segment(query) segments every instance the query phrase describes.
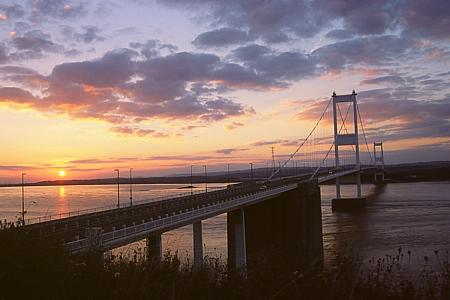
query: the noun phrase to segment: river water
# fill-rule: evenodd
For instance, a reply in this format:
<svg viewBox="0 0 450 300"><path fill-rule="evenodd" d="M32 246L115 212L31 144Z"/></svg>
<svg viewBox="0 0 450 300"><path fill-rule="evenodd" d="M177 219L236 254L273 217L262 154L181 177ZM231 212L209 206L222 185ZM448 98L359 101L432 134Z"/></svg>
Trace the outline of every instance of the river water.
<svg viewBox="0 0 450 300"><path fill-rule="evenodd" d="M421 182L417 183L397 183L379 187L372 185L363 185L363 194L370 197L366 211L355 213L337 213L331 211L331 200L335 195L334 185L321 185L322 205L323 237L326 263L331 263L339 253L348 253L359 256L364 260L381 257L388 254L396 254L399 248L411 252L416 264L420 264L424 256L432 257L435 250L444 255L450 248L450 182ZM52 215L102 206L117 205L117 187L113 185L100 185L98 186L73 186L25 187L25 204L28 218L47 215ZM203 222L205 254L210 256L226 258L226 215L220 215ZM192 257L192 226L187 226L163 234L163 248L173 253L177 252L181 257ZM21 188L0 188L0 220L16 221L21 209ZM180 188L184 185L170 184L155 184L153 185L134 185L133 190L133 201L139 201L158 196L171 195L190 192ZM137 249L142 249L145 245L141 242L118 250L121 255L132 257ZM123 184L120 191L120 201L124 203L129 201L129 187ZM350 197L355 196L355 188L351 185L342 185L342 195ZM224 184L209 184L208 189L219 188ZM200 186L194 190L201 191L204 186Z"/></svg>

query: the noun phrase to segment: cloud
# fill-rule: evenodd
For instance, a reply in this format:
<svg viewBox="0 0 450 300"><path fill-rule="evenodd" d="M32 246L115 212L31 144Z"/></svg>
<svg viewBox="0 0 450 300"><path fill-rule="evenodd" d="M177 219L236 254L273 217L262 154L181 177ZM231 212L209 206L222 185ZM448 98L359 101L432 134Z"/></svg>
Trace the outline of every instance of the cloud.
<svg viewBox="0 0 450 300"><path fill-rule="evenodd" d="M244 151L249 149L237 148L226 148L224 149L219 149L215 151L216 153L220 154L229 155L235 152Z"/></svg>
<svg viewBox="0 0 450 300"><path fill-rule="evenodd" d="M160 132L156 132L155 130L148 129L144 129L134 126L116 126L118 127L114 127L110 128L110 131L116 133L121 136L132 136L141 137L150 136L155 138L159 138L171 136L169 134Z"/></svg>
<svg viewBox="0 0 450 300"><path fill-rule="evenodd" d="M378 35L397 31L414 37L448 40L450 23L450 5L448 1L436 0L415 0L407 1L373 0L364 1L352 0L313 0L309 1L303 0L267 1L263 0L245 1L188 0L158 0L163 5L192 11L212 26L224 26L231 28L248 31L252 36L259 37L269 43L285 42L293 38L308 38L316 36L325 28L335 24L342 24L343 30L350 34L365 35ZM349 37L349 34L344 37L335 31L330 37L340 39Z"/></svg>
<svg viewBox="0 0 450 300"><path fill-rule="evenodd" d="M193 10L197 12L204 11L205 7L209 13L205 19L216 25L221 25L225 27L243 30L248 30L250 34L256 38L259 37L266 41L274 43L287 40L286 37L292 35L299 37L311 37L320 31L327 19L316 16L315 11L307 1L288 0L286 1L237 1L227 2L212 0L192 0L188 1L174 0L160 0L159 3L172 7Z"/></svg>
<svg viewBox="0 0 450 300"><path fill-rule="evenodd" d="M202 33L195 38L193 44L198 47L221 47L233 45L240 44L250 41L252 39L247 32L237 29L225 27Z"/></svg>
<svg viewBox="0 0 450 300"><path fill-rule="evenodd" d="M23 7L17 3L7 4L0 3L0 12L6 19L10 19L15 18L15 19L23 17L25 15L25 11Z"/></svg>
<svg viewBox="0 0 450 300"><path fill-rule="evenodd" d="M267 146L281 144L289 142L288 140L276 139L278 140L264 140L251 143L251 146L259 147L262 146Z"/></svg>
<svg viewBox="0 0 450 300"><path fill-rule="evenodd" d="M63 45L53 42L50 35L38 29L32 30L28 30L29 27L27 23L19 22L15 26L21 28L9 35L12 37L6 43L0 44L0 64L10 62L18 62L31 59L39 59L49 53L56 54L61 54L70 56L80 51L73 49L66 49Z"/></svg>
<svg viewBox="0 0 450 300"><path fill-rule="evenodd" d="M224 125L224 128L227 130L233 130L237 128L245 126L245 124L241 122L234 121L234 122L229 123Z"/></svg>
<svg viewBox="0 0 450 300"><path fill-rule="evenodd" d="M108 52L100 59L89 61L69 63L65 63L55 66L50 77L55 80L55 83L78 84L83 84L95 87L111 87L122 84L128 80L135 73L135 65L132 59L136 54L135 52L127 49L119 49Z"/></svg>
<svg viewBox="0 0 450 300"><path fill-rule="evenodd" d="M358 103L360 108L361 116L366 126L366 132L369 138L383 138L383 140L394 140L424 137L450 137L450 95L440 98L426 90L422 90L416 87L401 86L393 88L385 88L362 91L358 93ZM315 101L297 115L303 120L317 120L324 109L328 100Z"/></svg>
<svg viewBox="0 0 450 300"><path fill-rule="evenodd" d="M179 49L175 46L170 44L161 43L159 40L151 39L152 40L148 40L144 43L138 42L132 42L130 43L130 47L134 49L138 49L143 56L147 58L150 58L163 54L163 51L167 51L168 55L173 53Z"/></svg>
<svg viewBox="0 0 450 300"><path fill-rule="evenodd" d="M233 117L254 114L253 109L219 95L220 88L213 88L217 84L209 82L221 79L221 86L227 84L227 79L217 71L226 65L217 56L208 54L196 54L184 52L161 56L136 59L139 55L136 51L128 49L118 49L107 53L99 59L55 65L49 77L28 70L9 67L8 79L21 87L2 88L0 96L0 101L10 105L21 104L45 113L68 116L77 119L95 119L122 126L115 131L142 137L149 133L163 138L164 134L140 131L130 125L146 120L163 119L172 120L176 119L195 120L202 124ZM27 90L33 83L38 92L34 94Z"/></svg>
<svg viewBox="0 0 450 300"><path fill-rule="evenodd" d="M32 0L32 6L33 18L40 18L41 16L57 18L62 19L71 19L83 16L87 13L87 9L85 1L78 1L56 0Z"/></svg>
<svg viewBox="0 0 450 300"><path fill-rule="evenodd" d="M405 2L405 6L402 10L399 22L403 29L403 34L418 37L424 37L448 40L450 37L450 33L448 29L450 26L450 5L449 1L433 0L413 0Z"/></svg>
<svg viewBox="0 0 450 300"><path fill-rule="evenodd" d="M352 32L348 30L339 29L336 29L329 31L326 35L327 38L329 38L337 40L343 40L352 38L355 34Z"/></svg>
<svg viewBox="0 0 450 300"><path fill-rule="evenodd" d="M99 34L101 32L99 28L97 26L89 25L84 25L86 26L82 26L82 31L80 32L76 32L72 27L66 26L62 29L62 32L66 39L74 41L76 41L84 43L90 43L100 41L104 41L105 37Z"/></svg>
<svg viewBox="0 0 450 300"><path fill-rule="evenodd" d="M312 56L318 64L322 66L327 70L341 70L351 66L355 66L356 64L373 65L377 66L398 63L400 59L405 59L417 45L414 40L390 35L359 38L338 42L321 47L312 52Z"/></svg>
<svg viewBox="0 0 450 300"><path fill-rule="evenodd" d="M190 125L188 126L182 127L181 130L188 131L189 131L199 128L204 128L207 126L205 125Z"/></svg>
<svg viewBox="0 0 450 300"><path fill-rule="evenodd" d="M361 84L376 85L393 85L391 84L397 85L401 85L406 83L405 79L403 77L396 75L388 75L386 76L378 77L376 78L368 79L361 81Z"/></svg>

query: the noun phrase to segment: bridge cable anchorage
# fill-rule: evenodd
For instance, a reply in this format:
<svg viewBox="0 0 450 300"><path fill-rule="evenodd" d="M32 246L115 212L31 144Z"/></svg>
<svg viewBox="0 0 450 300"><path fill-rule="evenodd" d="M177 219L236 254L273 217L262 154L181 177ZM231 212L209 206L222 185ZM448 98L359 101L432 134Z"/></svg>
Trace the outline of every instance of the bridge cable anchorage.
<svg viewBox="0 0 450 300"><path fill-rule="evenodd" d="M340 134L342 130L345 125L345 122L348 116L351 106L350 104L347 109L347 111L344 119L339 130L339 134ZM321 164L328 158L328 156L335 145L334 139L333 142L328 151L324 159L323 159ZM319 165L310 177L309 180L312 180L317 174L321 167L321 165L320 165ZM342 119L342 114L341 117Z"/></svg>
<svg viewBox="0 0 450 300"><path fill-rule="evenodd" d="M312 135L319 124L323 118L332 100L332 98L330 98L330 99L328 102L326 107L321 116L311 131L308 135L303 141L301 145L297 148L283 164L283 165L278 168L275 172L273 172L267 180L268 182L280 172L281 168L285 167L288 162L298 153L303 146L308 140L311 135Z"/></svg>
<svg viewBox="0 0 450 300"><path fill-rule="evenodd" d="M360 112L359 106L357 102L356 108L357 107L358 116L361 126L367 150L368 153L370 157L370 161L372 165L374 163L374 159L373 158L370 150L368 144L364 127Z"/></svg>

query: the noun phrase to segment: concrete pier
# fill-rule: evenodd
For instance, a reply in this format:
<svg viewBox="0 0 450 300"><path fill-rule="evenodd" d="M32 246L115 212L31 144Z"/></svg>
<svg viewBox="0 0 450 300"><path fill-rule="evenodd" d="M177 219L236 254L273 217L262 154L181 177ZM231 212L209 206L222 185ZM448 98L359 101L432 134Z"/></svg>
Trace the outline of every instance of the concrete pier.
<svg viewBox="0 0 450 300"><path fill-rule="evenodd" d="M162 248L162 243L161 234L157 233L155 233L150 235L146 238L147 250L147 259L151 260L153 262L157 263L161 262L163 257Z"/></svg>
<svg viewBox="0 0 450 300"><path fill-rule="evenodd" d="M366 199L362 197L357 197L355 198L348 198L332 199L332 210L335 211L350 211L361 210L365 209L366 205Z"/></svg>
<svg viewBox="0 0 450 300"><path fill-rule="evenodd" d="M310 183L301 183L295 190L285 193L280 196L245 208L247 239L247 250L249 267L255 263L275 263L295 270L312 267L323 267L323 252L321 206L320 189L316 182Z"/></svg>
<svg viewBox="0 0 450 300"><path fill-rule="evenodd" d="M232 269L242 269L246 267L247 263L246 231L245 218L245 214L244 209L239 209L227 213L227 232L228 254L228 267Z"/></svg>
<svg viewBox="0 0 450 300"><path fill-rule="evenodd" d="M194 262L194 267L198 267L202 266L203 262L203 249L202 228L202 224L200 220L199 222L193 223L193 242Z"/></svg>

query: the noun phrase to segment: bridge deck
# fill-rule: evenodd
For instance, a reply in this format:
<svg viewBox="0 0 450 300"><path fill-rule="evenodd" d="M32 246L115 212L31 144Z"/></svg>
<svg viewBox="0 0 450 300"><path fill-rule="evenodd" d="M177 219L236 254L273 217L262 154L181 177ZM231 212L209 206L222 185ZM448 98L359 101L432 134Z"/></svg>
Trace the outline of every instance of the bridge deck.
<svg viewBox="0 0 450 300"><path fill-rule="evenodd" d="M55 238L63 241L71 252L77 252L87 247L87 241L85 237L85 229L89 227L101 227L103 232L102 237L105 249L110 249L137 240L152 232L163 232L224 213L231 210L273 197L295 188L300 182L309 181L309 173L298 176L278 179L270 182L260 183L253 182L231 185L224 189L205 193L180 196L154 202L144 203L130 207L118 208L65 218L27 225L25 227L27 231L51 238ZM349 169L331 174L327 172L317 179L318 184L338 177L350 175L362 171L358 169Z"/></svg>

